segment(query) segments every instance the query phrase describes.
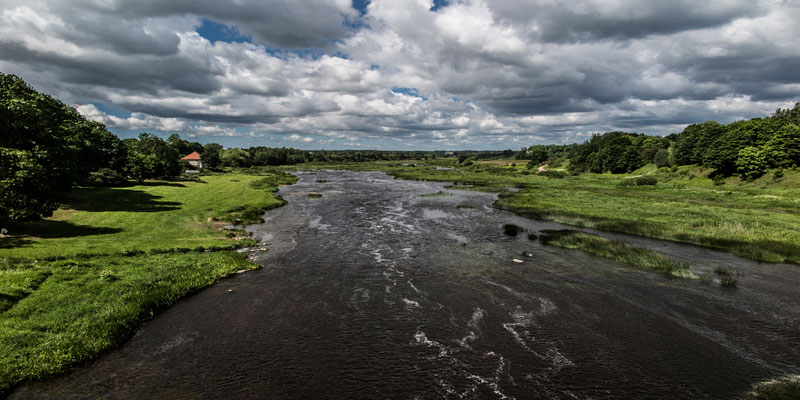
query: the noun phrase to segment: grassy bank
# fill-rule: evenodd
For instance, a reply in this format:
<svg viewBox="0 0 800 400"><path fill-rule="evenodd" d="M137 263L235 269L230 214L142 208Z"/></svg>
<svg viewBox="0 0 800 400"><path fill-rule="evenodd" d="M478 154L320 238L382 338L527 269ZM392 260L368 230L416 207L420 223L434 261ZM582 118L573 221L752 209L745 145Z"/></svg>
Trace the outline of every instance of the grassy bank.
<svg viewBox="0 0 800 400"><path fill-rule="evenodd" d="M254 242L240 232L219 230L230 221L258 222L263 210L286 203L273 193L278 185L294 182L294 178L282 173L263 171L258 175L236 173L205 176L198 182L151 182L124 188L81 188L70 195L69 201L50 218L36 223L16 224L9 227L13 237L0 239L0 395L24 379L38 379L64 370L75 363L90 359L125 340L144 319L183 296L236 271L256 268L242 254L222 249L234 249Z"/></svg>
<svg viewBox="0 0 800 400"><path fill-rule="evenodd" d="M496 205L536 219L555 221L561 223L695 244L728 251L753 259L774 262L786 261L800 264L800 172L788 170L777 180L771 172L754 181L742 181L736 176L716 183L708 178L709 170L690 166L673 169L666 168L658 169L651 165L629 174L582 174L574 177L556 170L541 175L520 165L512 166L513 160L477 163L467 167L455 166L451 158L430 161L421 161L414 166L397 163L343 164L326 168L383 171L402 179L442 181L470 185L479 190L500 191L513 187L521 191L501 195ZM643 176L651 177L650 184L637 184L637 179ZM435 169L436 166L448 166L456 169ZM319 167L312 164L303 168Z"/></svg>
<svg viewBox="0 0 800 400"><path fill-rule="evenodd" d="M754 385L752 390L741 397L745 400L775 400L800 399L800 375L788 375L779 378L773 379Z"/></svg>
<svg viewBox="0 0 800 400"><path fill-rule="evenodd" d="M578 249L588 253L611 259L638 268L657 271L670 277L692 279L699 278L690 271L689 265L673 260L668 257L644 248L631 246L619 241L609 240L593 234L569 230L544 230L539 238L542 243L571 249Z"/></svg>

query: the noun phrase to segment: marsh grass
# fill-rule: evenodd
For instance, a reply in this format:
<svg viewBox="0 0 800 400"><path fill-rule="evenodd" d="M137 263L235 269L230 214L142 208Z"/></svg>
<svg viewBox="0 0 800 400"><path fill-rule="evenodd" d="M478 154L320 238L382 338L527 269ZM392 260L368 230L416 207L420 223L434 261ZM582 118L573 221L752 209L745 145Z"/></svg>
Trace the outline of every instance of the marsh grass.
<svg viewBox="0 0 800 400"><path fill-rule="evenodd" d="M668 257L644 248L631 246L619 241L606 239L596 235L572 230L542 230L539 238L542 243L571 249L578 249L588 253L610 259L643 269L658 271L670 277L692 279L698 278L690 269L688 264L675 261Z"/></svg>
<svg viewBox="0 0 800 400"><path fill-rule="evenodd" d="M736 288L738 283L738 279L734 277L730 276L725 276L720 279L720 287Z"/></svg>
<svg viewBox="0 0 800 400"><path fill-rule="evenodd" d="M769 380L755 384L750 392L745 393L742 397L743 400L791 400L800 399L800 375L789 375Z"/></svg>
<svg viewBox="0 0 800 400"><path fill-rule="evenodd" d="M427 194L422 194L418 197L425 198L447 197L452 196L452 194L443 191L439 191L439 192Z"/></svg>

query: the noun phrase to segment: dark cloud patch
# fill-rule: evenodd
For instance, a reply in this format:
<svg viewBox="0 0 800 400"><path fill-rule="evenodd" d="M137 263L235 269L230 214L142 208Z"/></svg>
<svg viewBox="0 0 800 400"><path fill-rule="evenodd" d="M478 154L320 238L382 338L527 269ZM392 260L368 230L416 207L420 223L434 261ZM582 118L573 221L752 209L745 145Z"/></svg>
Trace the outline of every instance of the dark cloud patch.
<svg viewBox="0 0 800 400"><path fill-rule="evenodd" d="M578 0L570 2L536 2L498 1L490 3L491 9L500 20L508 23L534 26L533 34L540 40L547 42L590 42L598 40L621 40L638 39L653 35L664 35L678 32L715 27L728 23L737 18L755 16L761 12L757 3L745 0L737 1L713 1L699 2L688 0L671 1L651 0L623 1L602 1Z"/></svg>
<svg viewBox="0 0 800 400"><path fill-rule="evenodd" d="M357 13L345 1L309 0L301 2L290 0L244 0L235 2L184 0L143 0L131 1L117 0L112 2L103 10L106 14L117 15L124 15L130 18L193 15L204 17L235 27L243 33L251 35L257 42L281 47L298 49L329 46L331 41L347 37L350 33L343 24L348 16L355 17Z"/></svg>

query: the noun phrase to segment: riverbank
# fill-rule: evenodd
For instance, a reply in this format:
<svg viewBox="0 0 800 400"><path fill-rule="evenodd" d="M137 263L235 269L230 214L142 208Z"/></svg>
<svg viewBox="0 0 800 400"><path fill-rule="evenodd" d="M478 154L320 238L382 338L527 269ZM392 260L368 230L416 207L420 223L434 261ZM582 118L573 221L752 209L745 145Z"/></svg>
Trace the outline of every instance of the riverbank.
<svg viewBox="0 0 800 400"><path fill-rule="evenodd" d="M710 171L694 166L658 169L651 164L629 174L585 174L571 176L562 171L552 170L541 174L527 169L522 162L517 166L514 160L476 163L466 167L455 165L452 158L402 163L394 162L328 165L306 164L298 168L321 169L329 168L382 171L401 179L442 181L460 185L472 185L470 189L503 192L494 206L539 220L548 220L565 224L694 244L727 251L759 261L800 263L800 171L785 171L780 178L770 173L755 181L741 181L737 176L715 182L708 178ZM508 192L507 188L515 188L516 192Z"/></svg>
<svg viewBox="0 0 800 400"><path fill-rule="evenodd" d="M39 379L65 370L70 366L90 359L126 340L141 322L178 299L235 272L257 268L257 264L248 262L245 255L231 250L256 244L244 231L222 229L233 222L248 223L259 222L264 210L282 205L286 202L275 194L278 185L293 183L295 178L287 174L265 170L257 174L234 173L203 176L197 181L148 181L135 186L111 188L80 188L69 194L63 207L50 218L37 222L8 226L12 237L0 239L0 395L25 379Z"/></svg>

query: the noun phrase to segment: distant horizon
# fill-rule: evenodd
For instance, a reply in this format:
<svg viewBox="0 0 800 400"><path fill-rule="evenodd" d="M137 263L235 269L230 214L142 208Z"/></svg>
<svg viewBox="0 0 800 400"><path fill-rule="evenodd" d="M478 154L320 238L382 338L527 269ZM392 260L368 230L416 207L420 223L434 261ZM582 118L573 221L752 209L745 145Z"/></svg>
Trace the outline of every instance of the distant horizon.
<svg viewBox="0 0 800 400"><path fill-rule="evenodd" d="M16 74L37 89L62 100L124 139L145 131L163 137L176 133L186 140L243 148L258 146L329 150L515 150L532 145L582 143L596 133L623 131L659 136L680 132L688 125L709 120L725 123L769 115L778 108L791 108L800 98L800 48L790 39L800 35L800 4L770 1L716 0L700 4L647 1L578 0L567 5L548 1L487 0L433 1L342 0L268 1L245 0L232 4L203 0L185 4L147 0L112 0L104 3L7 0L0 16L0 72Z"/></svg>

